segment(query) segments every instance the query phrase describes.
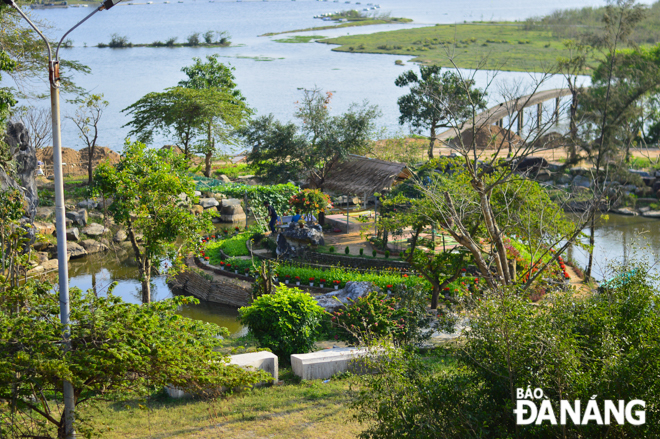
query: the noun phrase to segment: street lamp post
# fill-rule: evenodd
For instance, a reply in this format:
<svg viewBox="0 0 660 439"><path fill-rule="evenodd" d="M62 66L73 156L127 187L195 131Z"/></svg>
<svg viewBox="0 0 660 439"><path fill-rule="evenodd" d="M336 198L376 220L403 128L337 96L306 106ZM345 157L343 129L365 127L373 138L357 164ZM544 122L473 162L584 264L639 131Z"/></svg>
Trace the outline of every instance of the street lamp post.
<svg viewBox="0 0 660 439"><path fill-rule="evenodd" d="M64 350L70 349L69 319L70 309L68 279L67 245L65 215L62 166L61 149L60 106L59 90L60 86L59 59L59 50L64 40L71 32L97 12L109 9L122 0L106 0L97 8L65 33L58 43L54 59L49 41L13 0L1 0L18 12L38 34L43 40L46 46L48 54L48 63L51 103L54 178L55 192L55 208L57 239L60 313L60 317L64 330ZM74 410L75 406L74 391L72 385L69 381L64 381L63 386L65 429L65 435L66 439L75 437L74 422Z"/></svg>

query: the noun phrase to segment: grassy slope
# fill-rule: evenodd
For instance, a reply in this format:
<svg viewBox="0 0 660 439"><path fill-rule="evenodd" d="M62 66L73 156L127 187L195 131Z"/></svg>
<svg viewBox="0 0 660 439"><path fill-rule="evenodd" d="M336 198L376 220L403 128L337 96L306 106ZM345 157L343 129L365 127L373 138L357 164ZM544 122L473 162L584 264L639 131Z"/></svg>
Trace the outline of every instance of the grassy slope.
<svg viewBox="0 0 660 439"><path fill-rule="evenodd" d="M281 438L355 438L362 427L351 420L352 416L347 406L350 399L348 392L349 380L333 380L325 385L320 380L298 383L289 370L281 370L281 378L285 381L284 385L242 392L216 401L174 400L164 397L148 403L138 401L101 403L98 410L90 409L84 414L93 416L96 425L110 428L102 437L113 438L173 437L182 438L249 438L258 437ZM149 409L139 409L139 404Z"/></svg>
<svg viewBox="0 0 660 439"><path fill-rule="evenodd" d="M334 51L366 53L380 53L415 56L413 61L423 63L452 67L449 54L453 54L454 61L460 68L474 68L516 71L541 71L553 65L559 56L565 56L562 40L546 29L526 30L522 23L472 23L455 25L442 25L362 35L348 36L323 40L324 43L339 44Z"/></svg>

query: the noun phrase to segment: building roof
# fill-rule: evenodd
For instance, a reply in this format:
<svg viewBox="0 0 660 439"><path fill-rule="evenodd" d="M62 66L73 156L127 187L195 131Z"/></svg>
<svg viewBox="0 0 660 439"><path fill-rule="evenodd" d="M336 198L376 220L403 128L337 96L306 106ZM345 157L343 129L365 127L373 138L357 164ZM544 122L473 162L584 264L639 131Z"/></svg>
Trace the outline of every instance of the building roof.
<svg viewBox="0 0 660 439"><path fill-rule="evenodd" d="M413 175L404 163L392 162L355 155L349 155L347 159L333 168L323 183L323 188L342 194L358 195L371 194L388 190L396 183L404 180Z"/></svg>

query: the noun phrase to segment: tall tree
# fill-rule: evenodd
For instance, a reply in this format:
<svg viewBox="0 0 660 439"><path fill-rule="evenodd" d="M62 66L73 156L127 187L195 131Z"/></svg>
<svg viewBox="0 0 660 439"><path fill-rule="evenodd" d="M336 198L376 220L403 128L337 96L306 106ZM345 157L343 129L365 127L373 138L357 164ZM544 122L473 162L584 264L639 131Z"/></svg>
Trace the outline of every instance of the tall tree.
<svg viewBox="0 0 660 439"><path fill-rule="evenodd" d="M97 95L93 94L85 97L75 112L74 116L67 116L72 121L78 130L80 139L84 142L87 147L88 157L88 184L93 184L93 158L99 135L99 123L105 109L109 105L107 101L103 100L103 95Z"/></svg>
<svg viewBox="0 0 660 439"><path fill-rule="evenodd" d="M212 230L212 214L209 210L196 217L187 205L181 201L181 197L196 200L195 183L188 174L188 160L182 155L178 155L168 149L147 149L145 145L138 142L132 143L126 142L120 163L115 166L102 162L95 171L95 190L99 193L115 198L109 209L116 223L125 227L137 260L142 288L142 302L147 303L151 302L150 283L152 269L157 268L161 258L166 258L179 263L181 255L197 244L199 236ZM139 235L143 237L139 243Z"/></svg>
<svg viewBox="0 0 660 439"><path fill-rule="evenodd" d="M205 123L206 137L196 144L195 152L205 155L205 177L211 177L211 160L216 151L216 142L231 145L236 143L236 130L241 127L252 113L245 103L245 99L237 87L233 73L234 69L219 62L218 55L209 55L205 62L198 58L194 58L195 64L185 67L181 69L189 78L179 82L179 86L192 89L218 91L226 93L227 99L221 111L214 114L209 114Z"/></svg>
<svg viewBox="0 0 660 439"><path fill-rule="evenodd" d="M129 136L136 136L138 141L145 143L151 143L155 135L159 133L172 138L182 147L187 158L191 156L195 141L201 132L206 129L208 120L222 114L229 114L232 107L231 95L223 91L215 89L200 90L182 87L167 88L164 92L153 92L146 95L122 111L132 116L132 120L123 126L132 127Z"/></svg>
<svg viewBox="0 0 660 439"><path fill-rule="evenodd" d="M634 44L630 37L635 27L645 16L645 7L636 3L635 0L618 0L610 2L606 7L603 19L604 27L601 33L591 36L592 43L604 56L605 60L596 71L592 80L593 84L586 99L585 108L585 116L594 126L594 137L587 149L595 167L594 190L594 203L599 206L605 196L605 191L600 182L602 171L608 172L608 157L612 157L616 149L615 134L620 125L618 118L636 101L629 99L638 93L634 92L626 98L626 83L617 80L618 74L629 70L619 52L620 47ZM590 242L589 260L585 274L588 279L592 276L593 260L593 250L595 241L596 221L596 211L594 210L590 219ZM644 70L637 70L637 74L644 74Z"/></svg>
<svg viewBox="0 0 660 439"><path fill-rule="evenodd" d="M408 123L417 130L430 129L428 156L431 160L434 156L433 150L435 145L438 128L451 127L451 120L466 121L472 116L472 107L482 111L486 108L485 95L483 91L474 88L474 80L469 84L464 84L462 79L455 73L451 71L447 71L441 74L441 66L420 66L419 75L411 70L400 75L395 81L395 85L399 87L410 87L410 93L400 97L398 103L400 114L399 121L401 125Z"/></svg>
<svg viewBox="0 0 660 439"><path fill-rule="evenodd" d="M571 101L569 121L569 133L570 135L568 164L575 164L579 161L578 156L578 131L577 114L580 96L584 91L582 86L579 81L581 80L580 76L584 73L591 50L590 46L574 40L567 40L562 43L568 52L568 57L559 57L557 63L559 72L565 77L571 94Z"/></svg>
<svg viewBox="0 0 660 439"><path fill-rule="evenodd" d="M252 150L248 156L248 160L257 169L257 173L269 180L277 182L307 178L313 187L322 189L326 178L336 164L350 154L359 154L367 151L376 134L375 119L380 116L380 112L376 106L370 106L366 102L361 105L353 104L345 114L338 116L331 116L330 111L331 92L323 93L318 89L306 90L296 112L296 116L301 122L300 128L292 123L284 124L274 120L272 115L259 118L241 131L241 135Z"/></svg>

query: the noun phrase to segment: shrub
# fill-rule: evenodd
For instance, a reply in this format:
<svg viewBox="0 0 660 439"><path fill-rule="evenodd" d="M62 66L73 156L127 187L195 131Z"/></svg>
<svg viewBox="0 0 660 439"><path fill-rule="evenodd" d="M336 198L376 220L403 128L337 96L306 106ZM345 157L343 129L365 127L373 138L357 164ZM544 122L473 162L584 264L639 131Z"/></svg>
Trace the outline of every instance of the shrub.
<svg viewBox="0 0 660 439"><path fill-rule="evenodd" d="M107 46L111 48L122 48L131 47L134 45L133 44L129 42L127 37L125 36L121 36L116 33L112 34L111 39Z"/></svg>
<svg viewBox="0 0 660 439"><path fill-rule="evenodd" d="M375 250L372 251L372 256L375 258L377 255L377 251Z"/></svg>
<svg viewBox="0 0 660 439"><path fill-rule="evenodd" d="M339 328L338 336L349 343L354 344L369 344L373 341L386 337L396 341L400 340L405 334L405 318L408 313L405 309L397 307L397 299L389 298L384 294L376 292L372 292L354 301L349 300L350 304L347 308L336 311L332 319L334 324Z"/></svg>
<svg viewBox="0 0 660 439"><path fill-rule="evenodd" d="M384 253L385 258L389 258L390 254L390 251L388 250L387 249Z"/></svg>
<svg viewBox="0 0 660 439"><path fill-rule="evenodd" d="M335 252L335 248L334 246L330 246L329 251L330 253L334 253Z"/></svg>
<svg viewBox="0 0 660 439"><path fill-rule="evenodd" d="M200 33L196 32L193 33L187 37L187 43L185 43L189 46L199 46L201 42L200 37Z"/></svg>
<svg viewBox="0 0 660 439"><path fill-rule="evenodd" d="M344 251L346 255L349 255L350 253L350 248L347 246L346 246Z"/></svg>
<svg viewBox="0 0 660 439"><path fill-rule="evenodd" d="M240 321L247 326L261 346L269 348L285 362L290 362L290 354L311 352L320 332L320 324L325 312L310 295L296 288L290 288L282 285L277 287L274 294L261 296L252 302L251 306L239 308Z"/></svg>
<svg viewBox="0 0 660 439"><path fill-rule="evenodd" d="M364 249L362 248L360 248L359 251L360 256L363 256L364 252Z"/></svg>

